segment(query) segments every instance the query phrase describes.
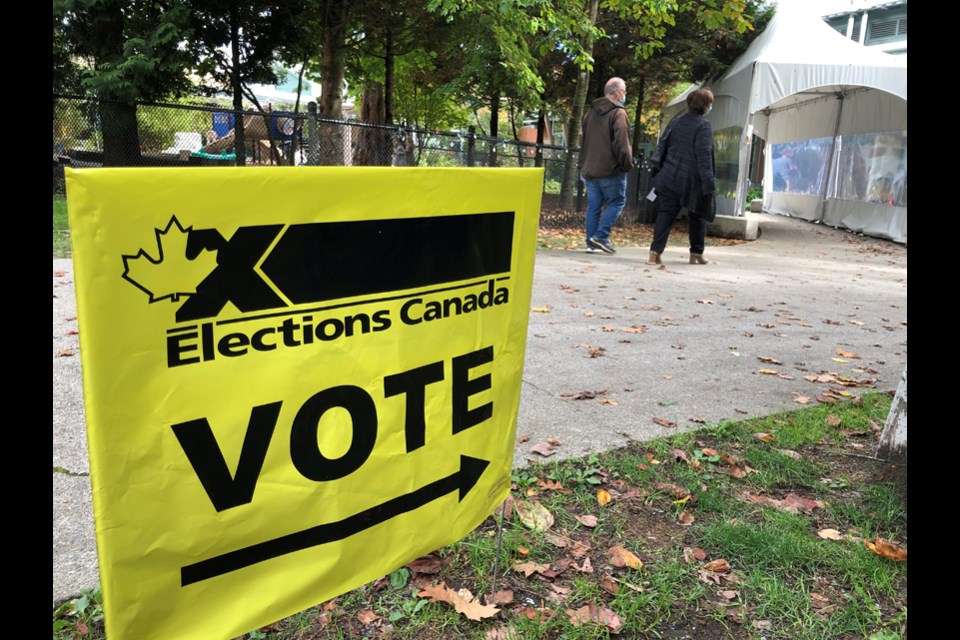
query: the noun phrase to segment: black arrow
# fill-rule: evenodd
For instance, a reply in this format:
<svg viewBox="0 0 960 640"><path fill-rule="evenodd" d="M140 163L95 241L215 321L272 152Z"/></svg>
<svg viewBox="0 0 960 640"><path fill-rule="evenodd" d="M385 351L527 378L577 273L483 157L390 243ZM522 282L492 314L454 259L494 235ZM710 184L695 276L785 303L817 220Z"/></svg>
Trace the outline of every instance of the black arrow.
<svg viewBox="0 0 960 640"><path fill-rule="evenodd" d="M461 470L406 494L397 497L336 522L322 524L210 558L181 568L181 585L185 586L296 551L346 538L401 514L414 510L458 488L460 502L474 486L488 465L489 461L461 455Z"/></svg>

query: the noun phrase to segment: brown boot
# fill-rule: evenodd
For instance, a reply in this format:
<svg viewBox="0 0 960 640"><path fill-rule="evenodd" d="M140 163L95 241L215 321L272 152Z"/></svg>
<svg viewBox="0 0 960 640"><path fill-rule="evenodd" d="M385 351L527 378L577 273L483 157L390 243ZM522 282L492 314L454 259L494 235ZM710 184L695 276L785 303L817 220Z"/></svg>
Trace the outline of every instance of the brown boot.
<svg viewBox="0 0 960 640"><path fill-rule="evenodd" d="M648 259L647 264L652 264L661 265L662 263L661 258L661 254L657 252L651 251L650 250Z"/></svg>
<svg viewBox="0 0 960 640"><path fill-rule="evenodd" d="M708 260L704 259L703 254L693 253L691 251L689 262L691 264L708 264Z"/></svg>

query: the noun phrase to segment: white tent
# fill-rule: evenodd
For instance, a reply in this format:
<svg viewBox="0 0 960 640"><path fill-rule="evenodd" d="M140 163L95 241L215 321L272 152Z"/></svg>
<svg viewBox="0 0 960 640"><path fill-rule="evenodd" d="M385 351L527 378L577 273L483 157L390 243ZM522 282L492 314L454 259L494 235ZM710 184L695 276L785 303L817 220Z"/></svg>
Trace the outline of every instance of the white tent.
<svg viewBox="0 0 960 640"><path fill-rule="evenodd" d="M776 13L766 28L718 81L707 84L716 96L711 116L717 149L718 183L726 182L735 196L728 213L742 215L747 190L751 140L754 134L765 141L764 211L794 216L905 243L907 235L906 214L907 63L888 54L867 48L840 35L800 0L781 0ZM809 174L798 189L774 183L773 159L781 150L805 156ZM685 97L695 86L664 107L661 132L672 117L686 109Z"/></svg>

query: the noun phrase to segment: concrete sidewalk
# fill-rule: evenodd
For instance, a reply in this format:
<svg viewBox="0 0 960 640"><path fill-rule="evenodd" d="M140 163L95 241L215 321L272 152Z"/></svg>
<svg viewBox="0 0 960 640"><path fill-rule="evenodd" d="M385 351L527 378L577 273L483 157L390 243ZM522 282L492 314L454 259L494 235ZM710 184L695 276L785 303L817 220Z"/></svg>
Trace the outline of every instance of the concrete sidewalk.
<svg viewBox="0 0 960 640"><path fill-rule="evenodd" d="M663 254L664 269L645 264L647 248L622 248L614 255L542 250L537 255L515 454L515 464L583 455L719 422L798 409L831 388L857 394L867 390L894 391L907 359L907 247L781 216L759 214L760 238L743 244L707 247L708 265L689 265L686 246L670 245ZM87 453L72 267L70 260L54 260L53 351L53 597L56 602L95 585L98 579ZM560 441L555 454L547 459L529 450L551 437ZM845 377L846 384L810 381L804 377L827 373Z"/></svg>

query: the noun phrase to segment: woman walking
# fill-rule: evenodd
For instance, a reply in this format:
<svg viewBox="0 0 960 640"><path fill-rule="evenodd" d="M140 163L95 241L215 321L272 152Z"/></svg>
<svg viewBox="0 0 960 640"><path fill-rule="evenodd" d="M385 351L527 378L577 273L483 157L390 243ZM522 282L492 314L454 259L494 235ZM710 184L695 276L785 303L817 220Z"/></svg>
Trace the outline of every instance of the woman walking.
<svg viewBox="0 0 960 640"><path fill-rule="evenodd" d="M716 185L712 125L705 117L712 108L714 97L710 89L700 88L687 97L688 112L675 118L668 126L652 159L656 171L653 182L659 207L647 264L662 264L661 259L672 226L682 207L688 210L688 230L690 246L689 264L708 264L703 256L707 224L715 219L715 194Z"/></svg>

